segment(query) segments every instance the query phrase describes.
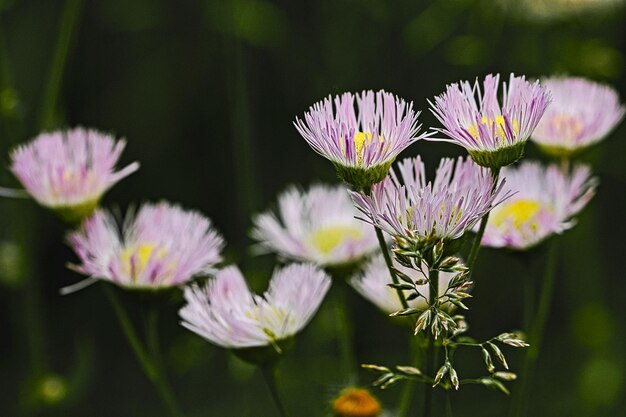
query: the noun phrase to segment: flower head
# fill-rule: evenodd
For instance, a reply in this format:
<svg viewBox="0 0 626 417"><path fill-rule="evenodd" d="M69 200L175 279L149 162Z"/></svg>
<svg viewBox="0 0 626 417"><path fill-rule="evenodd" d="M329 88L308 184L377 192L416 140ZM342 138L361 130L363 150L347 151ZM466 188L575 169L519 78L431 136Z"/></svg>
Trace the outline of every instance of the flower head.
<svg viewBox="0 0 626 417"><path fill-rule="evenodd" d="M543 80L542 84L551 92L552 102L532 135L532 140L538 144L542 150L551 155L562 157L567 157L578 151L602 140L611 132L624 116L625 108L620 103L617 93L613 88L581 78L571 77L556 77Z"/></svg>
<svg viewBox="0 0 626 417"><path fill-rule="evenodd" d="M205 275L213 271L214 266L222 259L220 252L223 246L223 239L213 228L209 219L194 211L188 211L177 206L164 203L143 205L135 216L128 216L121 230L110 211L100 209L85 221L79 230L69 234L68 240L82 263L74 267L77 271L93 278L107 280L123 287L142 289L156 289L182 285L197 275Z"/></svg>
<svg viewBox="0 0 626 417"><path fill-rule="evenodd" d="M312 148L318 153L333 162L340 177L346 182L358 189L366 188L384 179L391 165L399 153L415 141L425 136L417 136L419 129L417 122L418 113L414 112L412 104L382 90L376 93L369 91L364 91L360 94L345 93L334 98L334 108L333 100L329 97L313 105L304 116L304 120L297 118L294 123L296 128ZM355 112L355 99L357 107Z"/></svg>
<svg viewBox="0 0 626 417"><path fill-rule="evenodd" d="M288 259L311 262L323 266L334 266L351 264L370 254L379 247L373 228L354 217L359 213L354 207L346 189L340 186L315 185L305 192L293 186L278 196L278 209L276 214L270 211L258 215L254 220L255 227L251 235L260 242L258 246L262 251L273 251Z"/></svg>
<svg viewBox="0 0 626 417"><path fill-rule="evenodd" d="M339 396L335 398L332 405L333 411L333 416L338 417L377 417L381 416L382 410L380 403L368 390L361 388L348 388L343 390Z"/></svg>
<svg viewBox="0 0 626 417"><path fill-rule="evenodd" d="M506 180L505 188L514 193L509 199L497 207L491 212L482 242L482 246L501 247L523 250L536 245L554 233L561 233L576 224L573 217L585 206L594 195L597 182L591 175L590 169L585 166L576 166L571 173L565 173L555 165L544 167L536 162L525 162L518 167L503 169L502 174Z"/></svg>
<svg viewBox="0 0 626 417"><path fill-rule="evenodd" d="M398 296L397 290L388 286L392 281L384 259L382 255L378 255L370 260L366 265L362 274L354 277L350 280L350 284L365 298L374 304L385 313L390 314L401 310L404 308L401 303ZM430 285L427 283L416 287L422 296L407 302L410 308L426 309L428 305L427 301L430 293ZM425 262L422 263L423 272L403 266L394 260L394 268L413 279L414 280L423 279L428 277L428 268ZM447 289L450 281L457 273L439 272L439 296L443 296Z"/></svg>
<svg viewBox="0 0 626 417"><path fill-rule="evenodd" d="M183 326L196 333L210 342L223 347L240 350L250 348L270 347L278 349L280 342L289 339L301 330L310 320L317 310L330 286L330 278L321 270L310 264L292 264L275 271L266 292L262 296L251 293L240 270L235 266L225 267L203 288L196 285L186 288L184 295L187 303L180 311Z"/></svg>
<svg viewBox="0 0 626 417"><path fill-rule="evenodd" d="M494 178L488 170L477 165L468 158L458 158L456 162L452 159L446 158L442 159L432 182L426 180L425 167L420 157L408 158L398 164L399 176L392 170L385 181L374 186L371 196L357 193L352 194L357 207L366 215L367 221L379 227L398 241L406 240L420 247L442 240L451 241L459 238L476 224L492 207L500 202L499 195L503 184L496 186Z"/></svg>
<svg viewBox="0 0 626 417"><path fill-rule="evenodd" d="M504 83L502 104L498 101L499 75L489 75L485 77L482 92L477 80L473 87L467 80L449 85L444 93L436 97L434 103L430 102L434 114L444 127L435 130L449 136L445 140L463 146L478 165L493 168L498 168L516 162L523 154L525 143L539 122L549 102L549 93L537 82L531 84L524 77L511 74L508 85Z"/></svg>
<svg viewBox="0 0 626 417"><path fill-rule="evenodd" d="M136 161L119 171L114 171L117 162L126 144L124 140L116 141L114 137L91 129L76 128L66 131L58 131L41 134L28 144L20 146L11 153L11 170L21 182L30 194L42 205L56 211L68 221L80 220L90 214L97 206L102 195L117 182L138 169L139 165Z"/></svg>

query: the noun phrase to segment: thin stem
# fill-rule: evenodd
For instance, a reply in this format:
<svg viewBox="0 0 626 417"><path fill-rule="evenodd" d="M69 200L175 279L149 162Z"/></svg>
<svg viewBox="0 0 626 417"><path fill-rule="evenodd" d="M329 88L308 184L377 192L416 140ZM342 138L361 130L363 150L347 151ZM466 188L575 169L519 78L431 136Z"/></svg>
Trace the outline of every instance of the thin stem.
<svg viewBox="0 0 626 417"><path fill-rule="evenodd" d="M394 271L393 266L392 260L386 243L383 235L381 229L375 226L376 233L380 247L382 253L393 283L398 285L399 281ZM402 306L404 309L408 308L408 304L402 290L395 288Z"/></svg>
<svg viewBox="0 0 626 417"><path fill-rule="evenodd" d="M467 266L472 274L473 271L473 267L478 255L481 246L481 242L487 225L490 212L489 210L482 218L480 223L479 230L474 240L468 257ZM493 190L498 186L498 182L499 178L500 168L494 168L490 171L494 180L493 185Z"/></svg>
<svg viewBox="0 0 626 417"><path fill-rule="evenodd" d="M276 379L276 374L275 369L273 365L261 365L260 369L265 381L271 396L278 410L280 417L287 417L284 407L280 399L277 388Z"/></svg>
<svg viewBox="0 0 626 417"><path fill-rule="evenodd" d="M433 264L429 272L429 282L430 286L429 299L429 307L437 307L439 291L439 272ZM426 359L426 375L430 376L434 374L436 367L436 352L435 339L430 339L429 342ZM427 385L425 385L425 389L423 407L423 417L430 417L432 408L432 399L434 388Z"/></svg>
<svg viewBox="0 0 626 417"><path fill-rule="evenodd" d="M117 296L114 289L109 284L103 285L107 296L113 308L117 318L124 333L146 375L153 384L161 396L169 411L173 417L184 417L168 384L164 378L154 360L146 351L136 332L126 311ZM150 331L156 332L156 329ZM153 321L156 326L156 321Z"/></svg>
<svg viewBox="0 0 626 417"><path fill-rule="evenodd" d="M406 382L402 392L396 414L397 417L405 417L409 411L413 397L416 391L416 385L414 380L410 380ZM410 338L409 348L411 355L411 364L419 368L422 361L422 347L419 341L423 339L421 334L414 336L411 333Z"/></svg>
<svg viewBox="0 0 626 417"><path fill-rule="evenodd" d="M45 129L53 127L57 104L62 82L68 54L82 9L83 4L83 0L67 0L63 12L59 29L59 33L51 66L48 80L42 102L40 121L40 128Z"/></svg>
<svg viewBox="0 0 626 417"><path fill-rule="evenodd" d="M446 393L446 417L453 417L453 412L451 399L451 395L450 390L447 390Z"/></svg>
<svg viewBox="0 0 626 417"><path fill-rule="evenodd" d="M338 288L336 288L334 300L334 307L336 320L336 324L338 332L338 341L342 368L342 372L349 377L351 383L356 375L356 360L353 348L352 326L348 316L346 305L346 285L345 280L338 277L335 281L337 285L333 286Z"/></svg>
<svg viewBox="0 0 626 417"><path fill-rule="evenodd" d="M531 393L530 389L543 337L548 316L550 312L554 290L557 266L558 262L558 239L555 236L549 244L545 268L537 311L536 315L529 330L529 336L528 341L530 345L526 354L521 375L521 385L513 402L513 416L519 417L523 417L527 415L528 406L531 400Z"/></svg>

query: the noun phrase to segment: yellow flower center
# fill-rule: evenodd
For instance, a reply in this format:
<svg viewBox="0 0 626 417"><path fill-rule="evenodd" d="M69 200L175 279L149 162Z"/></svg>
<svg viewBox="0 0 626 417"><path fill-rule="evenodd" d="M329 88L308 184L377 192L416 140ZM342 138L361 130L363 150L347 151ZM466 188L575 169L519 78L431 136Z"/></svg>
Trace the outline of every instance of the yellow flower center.
<svg viewBox="0 0 626 417"><path fill-rule="evenodd" d="M359 165L362 164L363 158L364 153L366 148L372 143L373 137L372 132L363 132L359 131L354 134L353 140L355 152L357 156L357 161ZM342 152L345 156L346 152L344 145L343 140L341 142ZM382 135L379 135L379 143L383 143L385 141Z"/></svg>
<svg viewBox="0 0 626 417"><path fill-rule="evenodd" d="M561 138L570 139L574 139L580 135L584 128L582 121L578 118L574 116L566 114L555 114L550 121L550 124L556 135Z"/></svg>
<svg viewBox="0 0 626 417"><path fill-rule="evenodd" d="M165 250L161 250L154 254L156 246L154 244L144 243L139 245L127 248L122 252L121 257L122 265L126 268L126 272L133 278L137 278L145 268L153 255L162 258L165 254Z"/></svg>
<svg viewBox="0 0 626 417"><path fill-rule="evenodd" d="M367 390L359 388L350 388L343 391L340 396L335 399L333 403L333 411L335 416L340 417L379 417L382 411L379 403Z"/></svg>
<svg viewBox="0 0 626 417"><path fill-rule="evenodd" d="M331 226L319 230L314 233L311 239L313 245L324 254L328 254L347 239L359 239L361 236L361 230L353 226Z"/></svg>
<svg viewBox="0 0 626 417"><path fill-rule="evenodd" d="M481 124L488 127L490 130L493 129L495 123L496 133L503 143L506 136L506 131L505 129L506 125L505 118L501 115L497 115L495 119L483 116L481 120ZM473 122L475 123L467 128L468 131L474 138L479 139L480 135L479 127L477 122ZM519 132L519 128L517 120L514 119L512 124L513 126L513 131L516 136Z"/></svg>
<svg viewBox="0 0 626 417"><path fill-rule="evenodd" d="M491 223L495 226L500 227L506 223L511 224L517 229L519 229L524 225L530 224L531 226L535 225L534 218L540 211L542 207L541 203L535 200L519 200L509 203L505 203L497 210L492 213Z"/></svg>

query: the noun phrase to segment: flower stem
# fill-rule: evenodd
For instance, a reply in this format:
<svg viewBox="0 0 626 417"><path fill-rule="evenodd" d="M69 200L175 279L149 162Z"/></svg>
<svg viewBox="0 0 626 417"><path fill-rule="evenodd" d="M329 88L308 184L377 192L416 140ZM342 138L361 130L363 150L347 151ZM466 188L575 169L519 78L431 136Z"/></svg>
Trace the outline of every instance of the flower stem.
<svg viewBox="0 0 626 417"><path fill-rule="evenodd" d="M287 417L284 407L280 399L277 388L276 381L276 373L274 365L261 365L260 369L265 381L271 396L278 410L280 417Z"/></svg>
<svg viewBox="0 0 626 417"><path fill-rule="evenodd" d="M399 281L394 271L393 266L392 260L386 243L383 235L381 229L375 226L376 233L380 247L382 253L393 283L398 285ZM408 308L408 304L402 290L396 289L397 294L402 306L404 309Z"/></svg>
<svg viewBox="0 0 626 417"><path fill-rule="evenodd" d="M161 396L169 411L172 417L182 417L183 415L167 382L155 362L154 358L149 355L139 338L132 323L127 313L111 285L105 284L103 287L124 333L147 377L153 384ZM156 328L150 330L156 338ZM156 320L151 320L152 326L156 326Z"/></svg>
<svg viewBox="0 0 626 417"><path fill-rule="evenodd" d="M342 277L335 277L336 288L334 300L335 319L336 323L338 342L343 375L348 375L351 384L356 375L356 359L354 353L353 346L352 327L348 316L347 305L347 285L345 281Z"/></svg>
<svg viewBox="0 0 626 417"><path fill-rule="evenodd" d="M548 250L546 260L545 270L542 282L536 316L532 322L529 331L528 341L530 345L526 354L521 375L521 385L513 402L513 416L518 417L523 417L527 415L527 410L531 400L531 393L530 389L544 333L547 320L551 307L556 275L558 259L558 237L553 237L551 242L548 243Z"/></svg>
<svg viewBox="0 0 626 417"><path fill-rule="evenodd" d="M473 273L473 267L478 255L481 246L481 242L487 225L490 211L485 214L481 220L478 232L473 242L468 258L467 264L466 264L470 271L470 273ZM492 168L491 173L494 181L493 184L493 190L495 190L498 184L499 176L500 172L500 168Z"/></svg>
<svg viewBox="0 0 626 417"><path fill-rule="evenodd" d="M437 308L439 291L439 271L431 264L429 274L429 283L430 287L429 296L429 308L433 307ZM429 341L426 358L426 376L433 376L437 367L436 360L436 352L435 339L430 339ZM425 394L423 404L423 417L430 417L432 406L432 399L434 388L426 384L425 387Z"/></svg>
<svg viewBox="0 0 626 417"><path fill-rule="evenodd" d="M406 417L412 402L413 396L416 391L415 381L411 380L406 381L406 382L402 392L396 414L397 417ZM422 347L419 342L423 340L421 334L414 336L411 333L410 338L409 348L411 355L411 364L419 368L422 361L421 353Z"/></svg>
<svg viewBox="0 0 626 417"><path fill-rule="evenodd" d="M453 417L453 412L451 399L451 395L450 390L447 390L446 393L446 417Z"/></svg>
<svg viewBox="0 0 626 417"><path fill-rule="evenodd" d="M40 121L39 125L41 129L46 129L54 127L54 122L58 99L68 54L83 6L83 0L67 0L64 7L59 29L59 33L51 66L48 80L42 102Z"/></svg>

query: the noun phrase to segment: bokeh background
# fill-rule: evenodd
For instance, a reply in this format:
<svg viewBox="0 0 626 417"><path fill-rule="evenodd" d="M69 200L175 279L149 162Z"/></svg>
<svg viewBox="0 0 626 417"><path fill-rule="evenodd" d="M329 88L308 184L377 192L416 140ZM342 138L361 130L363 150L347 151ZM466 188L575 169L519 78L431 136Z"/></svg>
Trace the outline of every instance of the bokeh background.
<svg viewBox="0 0 626 417"><path fill-rule="evenodd" d="M625 97L626 10L618 1L596 1L600 6L588 8L584 0L438 0L327 0L300 2L286 0L178 1L154 0L4 0L0 2L0 147L4 167L8 166L8 150L44 129L79 125L92 126L129 139L122 163L139 160L143 167L108 193L103 203L125 209L130 203L168 199L210 215L228 241L227 261L240 263L255 290L264 290L275 260L270 256L250 256L250 215L271 205L277 193L292 183L337 182L331 165L311 151L292 126L293 119L326 94L383 88L415 102L425 127L436 125L425 101L444 90L445 84L494 72L526 74L531 77L553 74L581 75L612 84ZM81 278L64 266L75 257L64 243L65 225L30 201L0 199L0 416L166 416L165 409L138 365L98 284L70 296L60 297L58 289ZM530 416L623 416L626 410L625 277L624 266L626 197L626 127L623 123L606 142L585 155L602 181L597 196L580 217L577 227L563 235L554 306L534 383ZM162 306L162 346L173 386L188 416L270 416L276 413L257 370L207 343L178 325L176 312L182 301L175 295ZM299 417L327 415L329 402L349 381L339 372L335 312L327 301L280 367L280 387L288 409ZM503 251L484 250L478 260L474 296L468 316L472 334L482 339L521 326L522 280L542 280L543 253L531 254L530 267ZM393 365L408 362L408 330L393 325L371 305L353 293L348 298L358 361ZM451 397L457 416L502 416L510 398L479 386L466 386ZM417 142L404 155L421 154L431 166L441 157L461 154L460 148L448 144ZM479 351L458 358L462 375L483 374ZM394 408L402 386L377 393L388 410ZM122 298L138 321L143 311L133 293ZM522 355L508 350L509 364L519 370ZM0 174L3 186L18 186L5 168ZM358 382L366 386L375 376L362 372ZM437 397L436 414L443 414L442 397ZM528 157L539 157L536 149L528 145Z"/></svg>

